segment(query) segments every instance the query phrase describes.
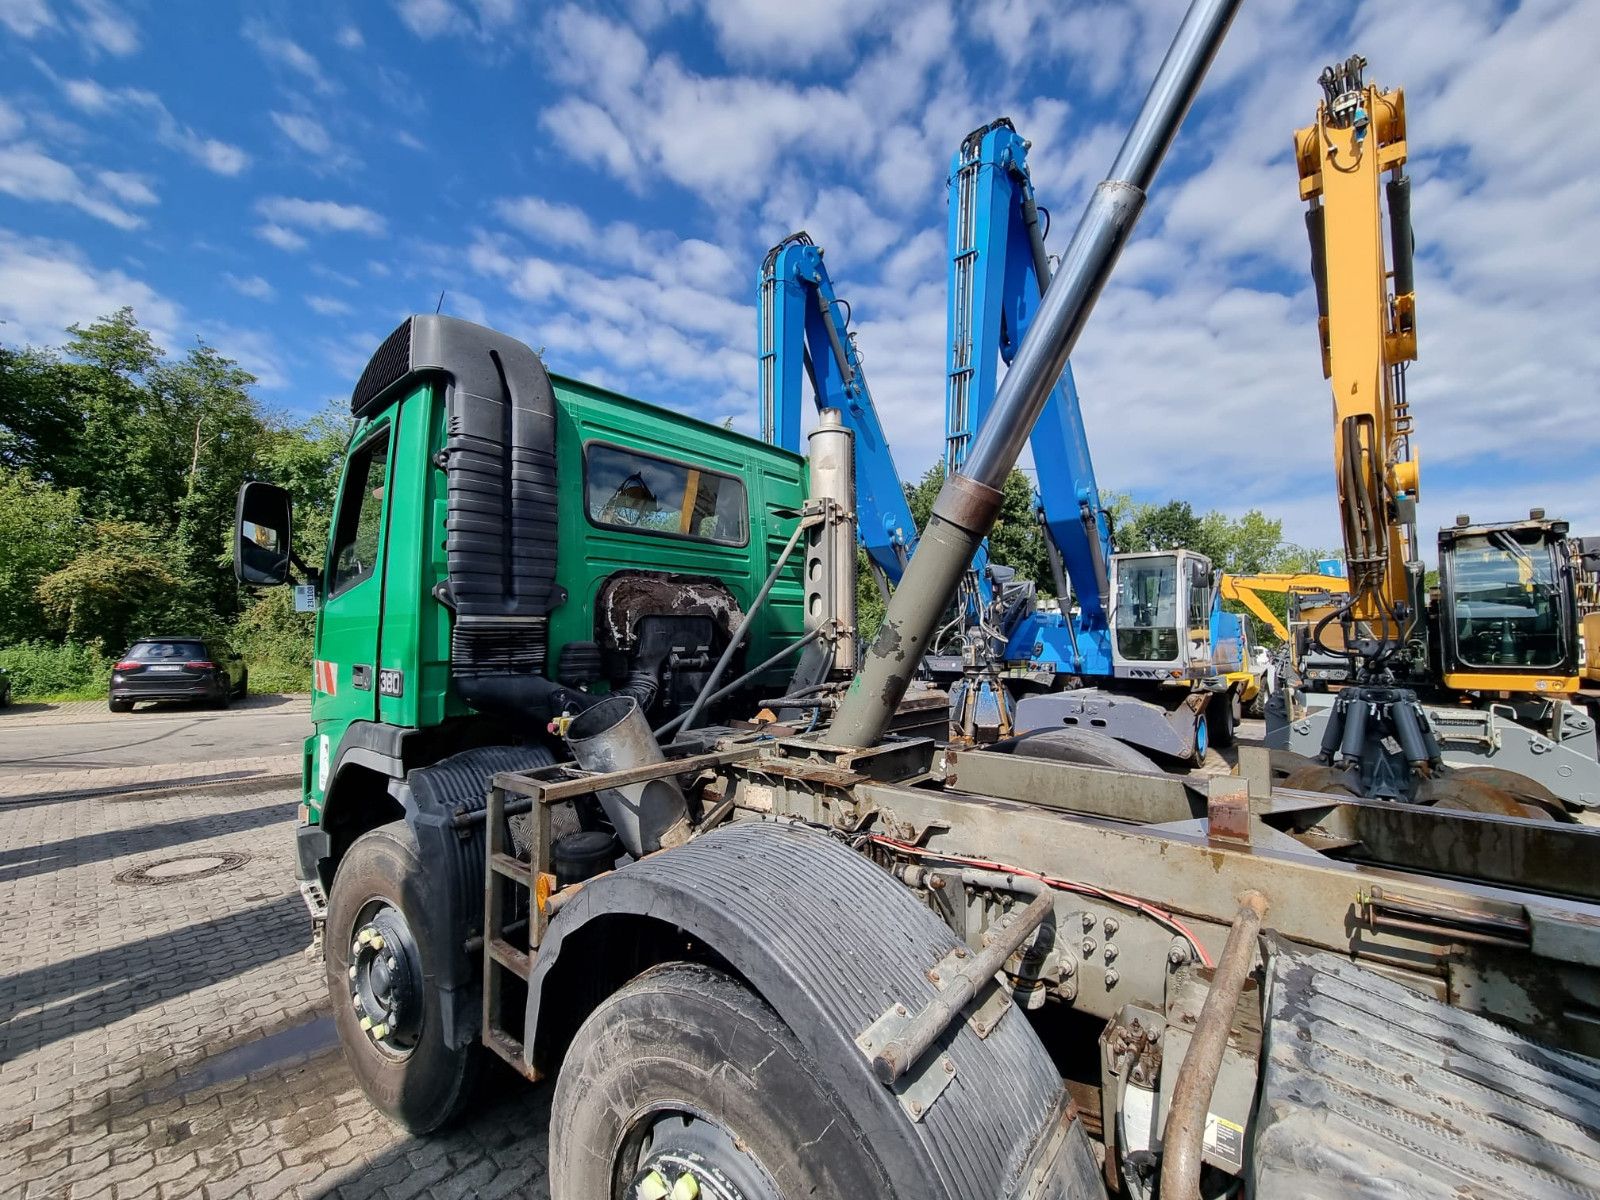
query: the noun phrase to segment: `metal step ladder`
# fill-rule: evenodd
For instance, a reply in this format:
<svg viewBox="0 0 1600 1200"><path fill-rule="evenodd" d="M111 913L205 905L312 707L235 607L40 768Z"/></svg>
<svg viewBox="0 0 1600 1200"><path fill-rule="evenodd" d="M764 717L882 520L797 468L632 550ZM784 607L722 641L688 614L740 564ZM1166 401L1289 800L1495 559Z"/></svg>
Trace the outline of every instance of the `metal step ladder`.
<svg viewBox="0 0 1600 1200"><path fill-rule="evenodd" d="M551 807L589 789L589 774L565 763L530 771L498 773L493 779L486 808L486 853L483 982L483 1040L490 1049L525 1077L537 1081L542 1075L524 1060L521 1019L525 1006L515 1005L507 1012L506 996L509 983L527 987L549 918L545 903L557 885L551 862ZM526 812L533 814L528 860L518 858L509 842L508 817ZM527 916L520 916L518 898L525 895ZM566 784L558 793L551 789Z"/></svg>

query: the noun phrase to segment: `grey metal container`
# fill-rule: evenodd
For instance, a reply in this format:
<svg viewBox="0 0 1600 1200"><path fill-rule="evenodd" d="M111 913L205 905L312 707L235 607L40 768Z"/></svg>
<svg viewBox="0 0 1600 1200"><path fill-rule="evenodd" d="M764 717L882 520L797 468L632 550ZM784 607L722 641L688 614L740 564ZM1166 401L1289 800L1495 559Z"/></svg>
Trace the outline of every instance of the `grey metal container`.
<svg viewBox="0 0 1600 1200"><path fill-rule="evenodd" d="M593 705L572 720L565 735L567 744L580 768L599 774L667 761L636 700L626 696L612 696ZM636 858L679 840L669 836L677 825L687 832L688 811L685 796L671 777L600 790L597 796L625 849Z"/></svg>

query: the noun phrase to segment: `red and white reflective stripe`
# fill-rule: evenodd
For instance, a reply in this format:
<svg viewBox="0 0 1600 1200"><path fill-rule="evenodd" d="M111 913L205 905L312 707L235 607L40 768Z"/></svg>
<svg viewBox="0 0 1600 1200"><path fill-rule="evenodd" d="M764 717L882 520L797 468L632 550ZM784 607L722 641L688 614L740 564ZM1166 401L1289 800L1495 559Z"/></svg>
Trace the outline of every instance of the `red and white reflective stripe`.
<svg viewBox="0 0 1600 1200"><path fill-rule="evenodd" d="M337 694L338 664L322 660L314 660L314 690L330 696Z"/></svg>

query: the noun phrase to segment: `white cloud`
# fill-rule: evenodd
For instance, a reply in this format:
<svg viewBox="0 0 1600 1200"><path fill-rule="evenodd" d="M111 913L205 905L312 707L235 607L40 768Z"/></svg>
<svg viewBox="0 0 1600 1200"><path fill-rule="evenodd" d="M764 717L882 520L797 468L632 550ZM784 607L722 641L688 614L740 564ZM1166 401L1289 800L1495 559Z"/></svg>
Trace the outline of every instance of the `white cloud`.
<svg viewBox="0 0 1600 1200"><path fill-rule="evenodd" d="M628 138L610 114L595 104L580 99L567 99L546 110L540 121L573 158L601 166L620 178L631 181L638 181L640 165Z"/></svg>
<svg viewBox="0 0 1600 1200"><path fill-rule="evenodd" d="M216 139L198 137L186 132L177 140L177 145L207 169L225 176L236 176L249 165L249 156L240 148Z"/></svg>
<svg viewBox="0 0 1600 1200"><path fill-rule="evenodd" d="M725 53L734 58L751 58L803 66L823 55L838 55L858 32L876 23L886 5L883 0L809 0L804 4L767 0L704 0L705 13Z"/></svg>
<svg viewBox="0 0 1600 1200"><path fill-rule="evenodd" d="M318 93L331 94L339 90L336 84L328 78L320 63L309 51L290 38L274 32L260 21L249 21L243 27L243 36L255 47L265 60L301 77Z"/></svg>
<svg viewBox="0 0 1600 1200"><path fill-rule="evenodd" d="M464 15L447 0L395 0L396 9L403 23L417 36L424 39L430 39L455 30L464 24Z"/></svg>
<svg viewBox="0 0 1600 1200"><path fill-rule="evenodd" d="M319 160L322 167L332 168L348 166L356 162L355 157L337 143L322 122L307 114L274 111L269 114L275 126L293 144Z"/></svg>
<svg viewBox="0 0 1600 1200"><path fill-rule="evenodd" d="M480 21L485 28L510 25L519 20L522 15L522 0L472 0L473 5L479 15Z"/></svg>
<svg viewBox="0 0 1600 1200"><path fill-rule="evenodd" d="M140 45L139 31L134 23L105 0L75 0L80 14L73 26L91 47L118 57L125 57L136 52Z"/></svg>
<svg viewBox="0 0 1600 1200"><path fill-rule="evenodd" d="M248 168L250 156L237 146L201 134L175 118L158 95L146 89L131 87L109 88L91 79L70 79L52 76L72 106L89 115L147 113L153 120L156 137L161 143L186 154L207 169L224 176L235 176Z"/></svg>
<svg viewBox="0 0 1600 1200"><path fill-rule="evenodd" d="M292 252L303 250L308 244L307 239L292 230L273 222L267 222L257 227L255 232L258 237L281 250Z"/></svg>
<svg viewBox="0 0 1600 1200"><path fill-rule="evenodd" d="M24 126L23 119L13 106L0 97L0 140L8 140L21 132Z"/></svg>
<svg viewBox="0 0 1600 1200"><path fill-rule="evenodd" d="M102 186L125 203L146 206L158 203L158 196L151 187L148 177L139 174L106 170L98 172L96 176Z"/></svg>
<svg viewBox="0 0 1600 1200"><path fill-rule="evenodd" d="M549 246L582 251L588 260L626 268L648 275L659 283L676 283L691 279L706 291L723 292L745 276L725 248L694 238L682 238L668 231L642 229L633 223L618 221L600 227L581 209L532 195L496 201L495 212L506 224ZM497 252L508 253L502 246Z"/></svg>
<svg viewBox="0 0 1600 1200"><path fill-rule="evenodd" d="M858 271L875 260L906 234L903 227L877 213L860 193L848 187L832 186L786 198L779 194L762 207L771 243L791 232L804 229L831 255L834 264L847 271Z"/></svg>
<svg viewBox="0 0 1600 1200"><path fill-rule="evenodd" d="M596 242L598 237L594 224L584 211L574 206L554 203L534 195L498 201L495 209L503 220L515 227L542 239L559 245L581 247Z"/></svg>
<svg viewBox="0 0 1600 1200"><path fill-rule="evenodd" d="M646 177L662 177L720 202L747 200L764 191L772 168L791 146L804 143L836 156L852 156L870 146L871 117L848 95L827 85L803 87L762 77L705 75L690 70L673 56L652 57L634 31L570 4L550 17L546 52L550 69L575 93L545 111L540 121L571 157L602 168L638 187Z"/></svg>
<svg viewBox="0 0 1600 1200"><path fill-rule="evenodd" d="M0 21L15 34L25 39L30 39L47 30L56 28L56 23L45 0L0 0Z"/></svg>
<svg viewBox="0 0 1600 1200"><path fill-rule="evenodd" d="M143 219L121 207L106 195L127 199L118 188L140 186L133 176L112 176L120 186L103 186L98 190L86 184L72 167L49 156L31 144L19 143L0 148L0 191L22 200L69 205L122 230L132 230L143 225ZM134 199L133 203L152 203L156 197L144 186L148 199Z"/></svg>
<svg viewBox="0 0 1600 1200"><path fill-rule="evenodd" d="M258 213L275 223L319 233L358 233L371 236L382 234L387 225L380 215L365 206L327 201L315 201L281 196L264 198L255 205Z"/></svg>
<svg viewBox="0 0 1600 1200"><path fill-rule="evenodd" d="M197 336L254 375L260 387L274 390L287 387L289 382L282 368L283 355L273 336L265 331L241 328L221 322L204 321L197 324Z"/></svg>
<svg viewBox="0 0 1600 1200"><path fill-rule="evenodd" d="M88 322L124 306L131 306L158 342L171 345L182 318L179 307L145 283L117 270L102 270L91 264L78 248L60 242L23 238L0 230L0 317L6 321L6 341L40 345L58 345L64 330L71 324Z"/></svg>
<svg viewBox="0 0 1600 1200"><path fill-rule="evenodd" d="M337 298L319 295L306 295L305 300L307 305L312 311L324 316L336 316L349 315L354 311L351 305Z"/></svg>
<svg viewBox="0 0 1600 1200"><path fill-rule="evenodd" d="M223 278L234 290L249 298L266 301L272 300L276 294L275 288L259 274L242 277L226 272Z"/></svg>
<svg viewBox="0 0 1600 1200"><path fill-rule="evenodd" d="M78 35L91 58L103 52L123 58L138 50L140 43L138 27L107 0L73 0L71 14L67 16L68 26ZM64 28L46 0L0 0L0 23L21 38L30 40L44 33L60 33Z"/></svg>
<svg viewBox="0 0 1600 1200"><path fill-rule="evenodd" d="M361 49L365 44L365 39L359 27L353 24L346 24L339 29L335 35L336 43L345 49Z"/></svg>
<svg viewBox="0 0 1600 1200"><path fill-rule="evenodd" d="M301 148L314 155L323 156L331 152L333 145L331 137L324 126L314 118L301 114L282 113L274 111L270 115L273 122L284 135Z"/></svg>
<svg viewBox="0 0 1600 1200"><path fill-rule="evenodd" d="M469 35L487 43L512 41L525 17L523 0L461 0L460 4L447 0L394 0L394 6L403 24L418 37L427 41L445 35Z"/></svg>

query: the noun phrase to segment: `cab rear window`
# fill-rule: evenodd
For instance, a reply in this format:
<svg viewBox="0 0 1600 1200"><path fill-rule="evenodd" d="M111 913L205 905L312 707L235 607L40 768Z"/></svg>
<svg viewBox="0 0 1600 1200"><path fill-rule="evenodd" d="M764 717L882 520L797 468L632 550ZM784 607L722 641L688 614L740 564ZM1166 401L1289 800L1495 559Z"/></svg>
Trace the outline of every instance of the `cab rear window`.
<svg viewBox="0 0 1600 1200"><path fill-rule="evenodd" d="M744 546L748 540L746 489L739 479L701 467L593 442L585 449L585 486L587 515L594 524L733 546Z"/></svg>

